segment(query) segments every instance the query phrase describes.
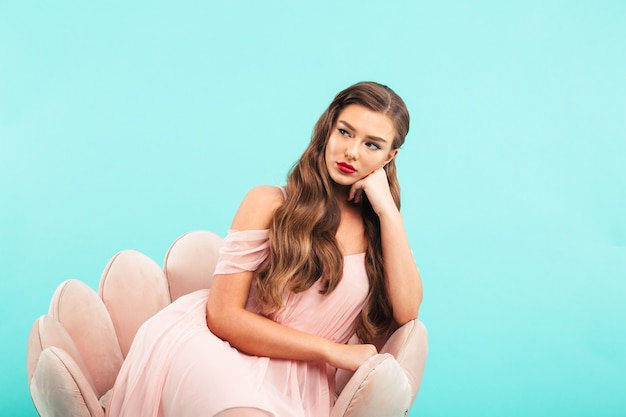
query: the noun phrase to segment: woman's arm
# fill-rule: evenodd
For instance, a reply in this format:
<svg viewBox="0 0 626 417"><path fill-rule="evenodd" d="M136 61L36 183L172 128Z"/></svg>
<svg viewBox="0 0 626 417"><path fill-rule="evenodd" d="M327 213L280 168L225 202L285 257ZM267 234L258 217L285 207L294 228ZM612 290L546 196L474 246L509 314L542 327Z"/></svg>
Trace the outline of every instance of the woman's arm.
<svg viewBox="0 0 626 417"><path fill-rule="evenodd" d="M253 277L253 272L243 272L227 275L215 275L207 304L207 322L210 329L215 335L227 341L239 350L251 355L294 360L310 360L327 362L336 367L345 369L354 370L369 357L377 353L373 345L349 345L338 344L324 338L302 332L277 323L267 318L246 310L245 307ZM274 212L283 202L282 192L275 187L257 187L248 193L236 214L231 229L242 230L259 230L268 228Z"/></svg>
<svg viewBox="0 0 626 417"><path fill-rule="evenodd" d="M393 201L384 169L380 168L353 185L348 199L358 201L361 193L365 192L380 220L382 246L386 281L388 294L392 305L394 318L398 325L402 325L418 316L418 312L422 299L422 285L420 275L412 254L400 212Z"/></svg>

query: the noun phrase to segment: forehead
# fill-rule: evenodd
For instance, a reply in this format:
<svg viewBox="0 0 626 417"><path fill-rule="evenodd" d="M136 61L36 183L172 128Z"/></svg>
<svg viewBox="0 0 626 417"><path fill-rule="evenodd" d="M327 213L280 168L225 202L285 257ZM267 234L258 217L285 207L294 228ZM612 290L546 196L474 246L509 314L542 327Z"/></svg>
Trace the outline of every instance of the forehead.
<svg viewBox="0 0 626 417"><path fill-rule="evenodd" d="M337 118L337 124L342 122L347 123L359 133L364 136L374 136L382 138L391 143L395 135L395 130L393 122L389 116L380 112L374 111L360 105L352 104L341 110Z"/></svg>

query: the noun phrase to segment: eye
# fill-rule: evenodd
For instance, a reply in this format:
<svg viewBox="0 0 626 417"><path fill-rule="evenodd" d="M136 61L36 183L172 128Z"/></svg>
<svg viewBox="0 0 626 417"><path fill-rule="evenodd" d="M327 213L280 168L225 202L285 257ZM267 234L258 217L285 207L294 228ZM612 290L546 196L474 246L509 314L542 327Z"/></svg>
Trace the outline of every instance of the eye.
<svg viewBox="0 0 626 417"><path fill-rule="evenodd" d="M374 149L378 150L382 148L377 144L373 142L368 142L364 145L370 149Z"/></svg>
<svg viewBox="0 0 626 417"><path fill-rule="evenodd" d="M344 129L340 128L338 128L339 133L344 136L348 137L350 136L349 132Z"/></svg>

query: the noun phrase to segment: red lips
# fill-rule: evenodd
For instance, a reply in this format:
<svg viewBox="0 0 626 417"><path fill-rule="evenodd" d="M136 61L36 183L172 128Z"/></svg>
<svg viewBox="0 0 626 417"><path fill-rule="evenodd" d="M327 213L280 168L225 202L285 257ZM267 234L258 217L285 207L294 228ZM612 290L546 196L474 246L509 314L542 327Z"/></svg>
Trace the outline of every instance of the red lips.
<svg viewBox="0 0 626 417"><path fill-rule="evenodd" d="M337 165L338 169L343 172L349 174L356 172L356 168L353 166L345 162L338 162Z"/></svg>

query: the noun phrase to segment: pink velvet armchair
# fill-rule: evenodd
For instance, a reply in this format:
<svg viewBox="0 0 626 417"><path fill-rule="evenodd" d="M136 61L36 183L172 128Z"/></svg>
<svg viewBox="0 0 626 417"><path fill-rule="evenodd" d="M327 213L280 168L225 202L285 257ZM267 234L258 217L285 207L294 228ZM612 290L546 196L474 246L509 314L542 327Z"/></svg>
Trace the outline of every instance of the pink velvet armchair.
<svg viewBox="0 0 626 417"><path fill-rule="evenodd" d="M55 416L104 416L110 391L138 328L145 320L179 297L195 290L209 287L222 239L209 231L194 231L181 236L170 247L165 257L163 269L147 256L135 251L124 251L117 254L110 260L102 275L97 293L81 281L69 280L61 283L53 295L48 314L40 317L33 324L27 343L27 370L31 396L36 409L42 417ZM406 416L416 396L421 382L427 353L427 333L422 323L416 320L398 328L380 348L380 353L369 359L354 373L338 370L336 378L337 398L331 417L367 417Z"/></svg>

